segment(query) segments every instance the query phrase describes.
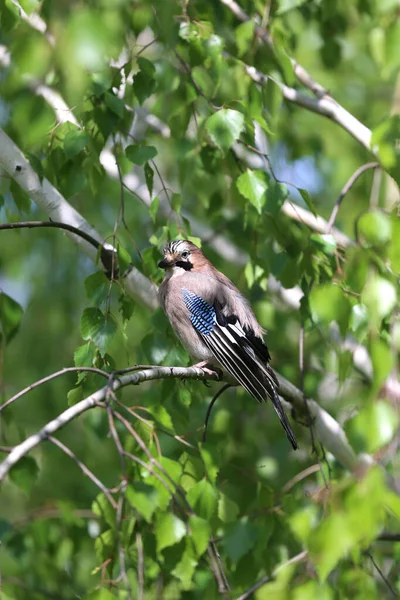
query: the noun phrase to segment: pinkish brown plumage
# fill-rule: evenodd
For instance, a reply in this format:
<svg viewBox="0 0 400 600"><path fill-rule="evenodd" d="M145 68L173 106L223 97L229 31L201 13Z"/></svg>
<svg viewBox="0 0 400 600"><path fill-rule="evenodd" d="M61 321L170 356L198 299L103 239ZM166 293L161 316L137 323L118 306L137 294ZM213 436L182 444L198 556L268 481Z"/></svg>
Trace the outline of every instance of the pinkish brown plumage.
<svg viewBox="0 0 400 600"><path fill-rule="evenodd" d="M279 399L277 379L269 364L270 356L262 337L264 333L247 301L231 281L214 267L197 246L186 240L178 240L168 244L164 250L164 257L158 266L166 270L166 275L159 289L160 302L175 332L190 355L204 366L220 366L240 383L253 397L262 402L270 398L291 443L293 448L297 449L297 441Z"/></svg>

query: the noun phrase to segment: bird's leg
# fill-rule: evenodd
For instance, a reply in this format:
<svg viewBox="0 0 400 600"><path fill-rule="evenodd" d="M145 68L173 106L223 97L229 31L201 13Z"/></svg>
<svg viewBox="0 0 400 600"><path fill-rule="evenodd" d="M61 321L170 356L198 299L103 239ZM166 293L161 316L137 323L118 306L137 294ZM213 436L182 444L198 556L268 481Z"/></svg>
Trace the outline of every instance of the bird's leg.
<svg viewBox="0 0 400 600"><path fill-rule="evenodd" d="M202 361L198 363L197 363L191 366L196 367L202 369L206 374L211 375L215 375L215 373L218 377L218 379L221 379L222 375L222 370L218 369L212 365L209 364L208 361Z"/></svg>

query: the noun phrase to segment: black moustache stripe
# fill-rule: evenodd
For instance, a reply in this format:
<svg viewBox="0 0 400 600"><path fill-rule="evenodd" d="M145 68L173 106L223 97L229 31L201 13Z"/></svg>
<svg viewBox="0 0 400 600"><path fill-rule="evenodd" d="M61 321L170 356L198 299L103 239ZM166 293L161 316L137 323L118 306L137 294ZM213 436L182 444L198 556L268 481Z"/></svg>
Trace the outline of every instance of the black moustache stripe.
<svg viewBox="0 0 400 600"><path fill-rule="evenodd" d="M175 266L182 268L186 271L190 271L193 267L193 264L189 261L177 261L175 264Z"/></svg>

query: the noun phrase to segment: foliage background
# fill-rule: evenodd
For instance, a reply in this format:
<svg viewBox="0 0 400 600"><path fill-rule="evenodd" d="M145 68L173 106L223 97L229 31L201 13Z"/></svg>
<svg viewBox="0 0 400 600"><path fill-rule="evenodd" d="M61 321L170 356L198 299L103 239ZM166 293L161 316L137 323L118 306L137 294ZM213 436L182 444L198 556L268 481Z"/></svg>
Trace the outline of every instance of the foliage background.
<svg viewBox="0 0 400 600"><path fill-rule="evenodd" d="M163 242L181 236L202 242L205 253L247 294L267 335L275 369L319 403L342 425L355 452L371 454L377 466L351 472L300 424L296 425L301 450L291 451L270 406L258 406L241 390L227 390L214 407L206 445L200 442L206 407L220 384L164 379L126 388L117 395L126 407L138 407L134 414L114 405L128 420L174 485L169 493L153 474L117 451L107 410L90 410L56 435L111 490L118 508L113 508L75 462L52 443L44 442L12 469L0 491L0 594L3 600L29 598L233 598L257 598L383 598L400 593L398 527L398 396L400 229L398 218L400 21L398 0L348 2L289 0L241 2L251 20L241 24L230 0L73 2L2 0L0 7L0 122L41 178L46 177L103 237L118 246L121 271L130 261L156 285L163 277L156 266ZM1 394L5 400L35 381L66 366L93 365L109 371L134 364L189 365L188 359L159 310L153 312L124 292L122 279L111 288L104 274L60 231L51 228L1 232ZM67 408L104 385L100 376L69 373L35 389L1 413L1 456ZM330 119L283 99L280 83L313 97L296 77L289 57L294 57L359 123L353 124L353 135ZM0 222L48 219L44 213L4 170L1 179ZM344 184L360 165L377 159L383 168L367 170L344 197L335 225L354 242L343 250L325 228L311 228L313 211L327 220ZM123 449L148 464L148 457L127 428L112 415ZM245 63L271 78L259 87L245 71ZM283 209L284 203L305 208L309 217L293 219ZM356 140L361 124L373 131L369 149ZM274 44L264 44L254 24L267 27ZM348 340L364 346L361 368ZM271 275L290 293L275 294ZM304 332L304 366L299 367L299 344ZM224 572L230 588L214 576L218 569ZM70 109L54 112L61 97Z"/></svg>

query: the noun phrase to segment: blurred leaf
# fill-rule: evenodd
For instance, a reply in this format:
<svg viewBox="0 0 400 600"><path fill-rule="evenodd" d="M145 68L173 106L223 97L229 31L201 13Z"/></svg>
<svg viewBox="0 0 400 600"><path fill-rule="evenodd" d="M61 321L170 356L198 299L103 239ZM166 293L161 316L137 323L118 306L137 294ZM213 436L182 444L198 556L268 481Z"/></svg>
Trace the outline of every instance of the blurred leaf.
<svg viewBox="0 0 400 600"><path fill-rule="evenodd" d="M14 202L20 213L30 213L31 202L29 196L22 189L13 178L10 184L10 191L12 195Z"/></svg>
<svg viewBox="0 0 400 600"><path fill-rule="evenodd" d="M343 335L347 329L351 311L351 306L343 292L338 286L330 283L312 287L309 299L312 314L315 321L328 325L333 321L337 322Z"/></svg>
<svg viewBox="0 0 400 600"><path fill-rule="evenodd" d="M160 553L165 548L173 545L179 542L186 534L186 527L183 521L171 513L166 513L158 516L155 526L155 532L157 543L157 552Z"/></svg>
<svg viewBox="0 0 400 600"><path fill-rule="evenodd" d="M133 88L136 96L140 104L143 104L144 100L150 96L153 92L155 88L155 82L154 78L155 74L155 68L152 62L142 57L138 57L138 64L140 71L134 75Z"/></svg>
<svg viewBox="0 0 400 600"><path fill-rule="evenodd" d="M81 319L81 334L84 340L92 340L99 349L101 355L104 356L117 330L116 324L112 316L109 314L107 319L99 308L86 308L83 312Z"/></svg>
<svg viewBox="0 0 400 600"><path fill-rule="evenodd" d="M207 479L202 479L191 488L187 494L188 500L193 509L197 515L205 519L210 520L215 515L217 510L218 494L216 490Z"/></svg>
<svg viewBox="0 0 400 600"><path fill-rule="evenodd" d="M235 523L229 524L225 527L225 531L223 539L223 545L227 555L232 561L235 564L253 548L257 538L257 528L245 518Z"/></svg>
<svg viewBox="0 0 400 600"><path fill-rule="evenodd" d="M186 543L186 547L181 559L174 569L173 568L172 574L182 582L184 590L190 589L192 580L197 564L196 556L195 556L193 548L190 544Z"/></svg>
<svg viewBox="0 0 400 600"><path fill-rule="evenodd" d="M90 301L97 306L100 306L107 298L109 292L110 282L103 271L96 271L90 275L86 278L84 283L87 296Z"/></svg>
<svg viewBox="0 0 400 600"><path fill-rule="evenodd" d="M378 211L370 211L362 215L358 221L358 233L364 245L373 246L382 245L391 240L392 226L390 218L382 212Z"/></svg>
<svg viewBox="0 0 400 600"><path fill-rule="evenodd" d="M0 342L4 340L7 345L18 332L24 311L20 305L9 296L2 292L0 292Z"/></svg>
<svg viewBox="0 0 400 600"><path fill-rule="evenodd" d="M373 376L375 389L379 390L381 386L390 373L394 366L394 358L392 350L388 344L379 338L371 340L370 348L370 352L373 369Z"/></svg>
<svg viewBox="0 0 400 600"><path fill-rule="evenodd" d="M124 117L125 109L125 105L123 101L117 96L110 92L106 91L104 95L104 101L107 107L118 117L122 119Z"/></svg>
<svg viewBox="0 0 400 600"><path fill-rule="evenodd" d="M84 131L78 130L74 130L67 133L64 139L64 150L66 158L71 158L79 154L87 145L89 141L89 137Z"/></svg>
<svg viewBox="0 0 400 600"><path fill-rule="evenodd" d="M301 188L297 188L302 198L305 202L307 206L314 216L317 217L317 213L315 207L313 203L310 195L307 190Z"/></svg>
<svg viewBox="0 0 400 600"><path fill-rule="evenodd" d="M396 303L396 291L393 285L388 280L376 275L369 278L362 293L362 301L367 307L371 323L377 327L380 325L382 319L391 313Z"/></svg>
<svg viewBox="0 0 400 600"><path fill-rule="evenodd" d="M151 202L150 206L149 211L150 216L153 222L154 223L155 223L159 206L159 198L157 195Z"/></svg>
<svg viewBox="0 0 400 600"><path fill-rule="evenodd" d="M281 15L292 10L297 8L304 4L307 0L279 0L278 5L277 15Z"/></svg>
<svg viewBox="0 0 400 600"><path fill-rule="evenodd" d="M379 149L379 158L383 165L395 179L399 185L400 181L400 149L399 145L400 135L400 116L396 114L387 118L377 127L373 131L371 141L372 146L377 145Z"/></svg>
<svg viewBox="0 0 400 600"><path fill-rule="evenodd" d="M235 37L236 43L238 50L238 56L241 57L249 50L253 42L254 34L255 24L253 20L248 21L243 23L236 28L235 33Z"/></svg>
<svg viewBox="0 0 400 600"><path fill-rule="evenodd" d="M192 514L189 518L189 525L197 557L200 557L206 551L211 535L211 528L207 520Z"/></svg>
<svg viewBox="0 0 400 600"><path fill-rule="evenodd" d="M352 433L365 440L366 445L365 450L370 453L374 453L380 448L392 440L398 426L398 418L395 411L387 402L380 401L370 402L361 408L360 412L352 419L350 428Z"/></svg>
<svg viewBox="0 0 400 600"><path fill-rule="evenodd" d="M226 109L221 109L209 117L205 123L205 127L212 141L225 153L227 152L232 145L239 137L244 128L244 115L236 110Z"/></svg>
<svg viewBox="0 0 400 600"><path fill-rule="evenodd" d="M131 145L126 148L126 155L129 160L135 164L142 166L147 162L152 159L157 155L157 151L155 147L141 144L142 145Z"/></svg>
<svg viewBox="0 0 400 600"><path fill-rule="evenodd" d="M10 480L28 495L29 495L33 486L38 478L39 470L37 463L32 457L24 456L15 464L12 467L9 473Z"/></svg>
<svg viewBox="0 0 400 600"><path fill-rule="evenodd" d="M262 171L253 171L248 169L243 174L239 176L236 182L237 187L240 193L254 205L260 215L265 201L265 192L268 186L265 175Z"/></svg>
<svg viewBox="0 0 400 600"><path fill-rule="evenodd" d="M94 590L94 591L82 597L82 600L117 600L118 598L119 597L113 594L108 590L104 588L100 589Z"/></svg>
<svg viewBox="0 0 400 600"><path fill-rule="evenodd" d="M237 517L239 513L239 508L237 504L227 496L221 492L218 503L218 516L220 520L224 523L233 522L231 521L236 521Z"/></svg>
<svg viewBox="0 0 400 600"><path fill-rule="evenodd" d="M128 501L148 523L151 523L152 517L159 504L159 495L156 489L153 487L141 482L132 482L127 488L126 493L126 497Z"/></svg>
<svg viewBox="0 0 400 600"><path fill-rule="evenodd" d="M144 166L144 171L146 184L149 192L150 198L152 195L153 189L154 171L147 161ZM150 209L150 213L152 217L153 221L155 221L155 219L152 215L151 211Z"/></svg>

